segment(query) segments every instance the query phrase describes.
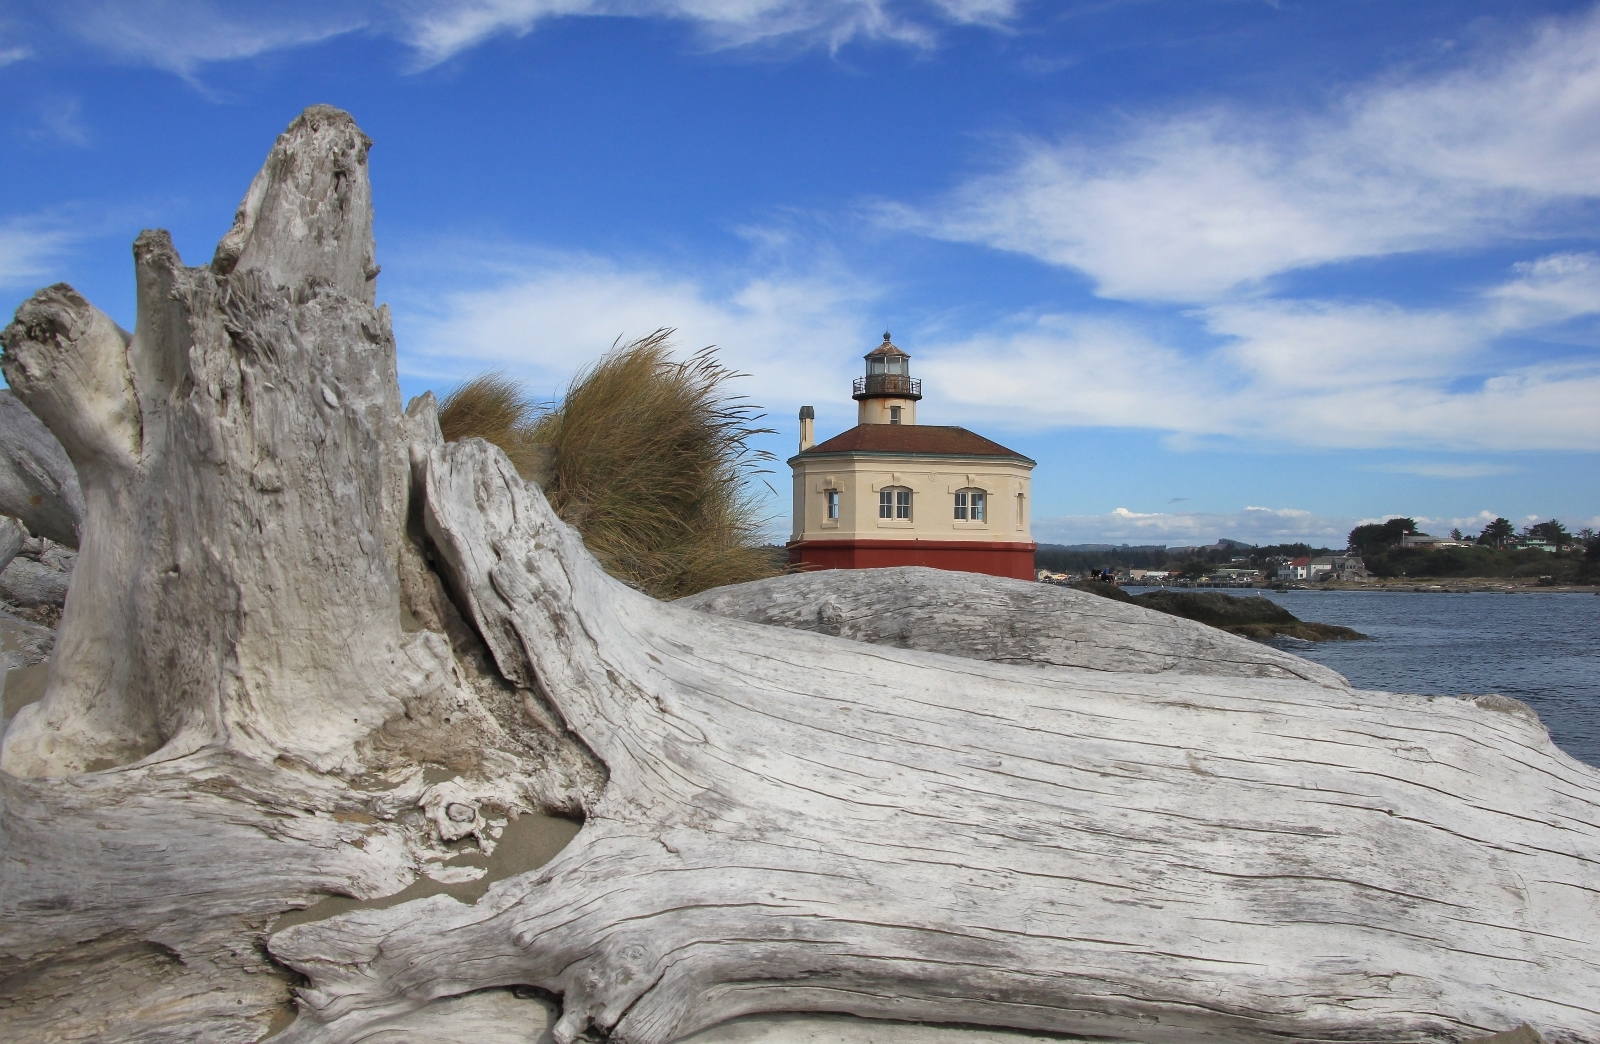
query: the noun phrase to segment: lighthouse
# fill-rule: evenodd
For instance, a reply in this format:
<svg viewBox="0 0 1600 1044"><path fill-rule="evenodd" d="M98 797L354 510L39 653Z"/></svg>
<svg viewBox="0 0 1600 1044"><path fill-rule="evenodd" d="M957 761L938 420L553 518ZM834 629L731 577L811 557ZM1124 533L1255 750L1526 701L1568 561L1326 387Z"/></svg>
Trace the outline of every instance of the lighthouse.
<svg viewBox="0 0 1600 1044"><path fill-rule="evenodd" d="M1029 500L1033 460L962 427L917 424L922 382L910 376L910 357L885 334L882 343L865 355L865 373L853 381L852 396L857 404L857 425L820 443L814 441L815 412L812 406L801 407L799 452L788 460L794 480L794 523L788 549L790 563L810 569L917 565L1027 579L1034 576Z"/></svg>

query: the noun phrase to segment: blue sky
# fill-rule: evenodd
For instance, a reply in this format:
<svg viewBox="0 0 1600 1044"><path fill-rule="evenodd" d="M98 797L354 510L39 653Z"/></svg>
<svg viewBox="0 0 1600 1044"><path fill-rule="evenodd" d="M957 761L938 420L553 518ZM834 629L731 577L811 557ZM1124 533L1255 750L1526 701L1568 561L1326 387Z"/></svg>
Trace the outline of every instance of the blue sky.
<svg viewBox="0 0 1600 1044"><path fill-rule="evenodd" d="M189 264L205 263L275 135L306 105L325 101L351 111L371 137L382 299L393 309L406 395L499 367L547 397L615 340L672 325L685 349L716 343L781 434L768 442L781 458L793 450L798 406L815 404L824 436L854 423L848 381L887 328L925 382L920 420L970 426L1036 458L1035 529L1039 540L1169 543L1303 538L1336 544L1356 522L1406 513L1437 533L1501 515L1600 525L1600 15L1593 3L1183 0L330 0L252 4L167 0L0 2L0 113L9 156L0 197L0 290L14 305L39 286L65 279L125 325L133 324L129 244L142 227L168 227ZM789 506L773 496L779 536Z"/></svg>

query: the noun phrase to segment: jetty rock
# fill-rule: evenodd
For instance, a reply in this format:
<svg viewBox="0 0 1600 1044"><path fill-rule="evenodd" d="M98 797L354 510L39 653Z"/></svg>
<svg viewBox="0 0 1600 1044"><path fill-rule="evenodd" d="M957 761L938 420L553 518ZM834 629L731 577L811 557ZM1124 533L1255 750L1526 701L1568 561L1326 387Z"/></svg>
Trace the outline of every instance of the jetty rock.
<svg viewBox="0 0 1600 1044"><path fill-rule="evenodd" d="M1271 659L1206 671L1203 640L1233 661L1245 647L1140 614L1098 617L1105 643L1188 666L1149 672L976 659L749 622L655 600L613 579L499 449L478 440L444 443L429 395L401 410L388 312L376 303L366 137L345 112L309 108L278 138L211 264L187 267L163 232L135 240L139 318L130 336L65 284L40 290L1 334L5 377L74 461L86 506L80 554L40 701L19 710L0 747L0 1040L349 1044L534 1040L545 1024L556 1043L668 1044L745 1016L858 1017L1163 1044L1456 1043L1529 1024L1557 1044L1600 1040L1600 772L1558 751L1535 715L1513 700L1422 699L1307 679ZM510 825L540 813L583 822L553 860L517 862ZM485 890L465 901L424 889L477 879Z"/></svg>
<svg viewBox="0 0 1600 1044"><path fill-rule="evenodd" d="M1001 663L1062 666L1131 673L1253 678L1293 678L1347 690L1349 681L1331 669L1204 624L1065 587L993 576L920 567L802 572L708 590L673 603L713 615L826 634L874 644L942 653Z"/></svg>

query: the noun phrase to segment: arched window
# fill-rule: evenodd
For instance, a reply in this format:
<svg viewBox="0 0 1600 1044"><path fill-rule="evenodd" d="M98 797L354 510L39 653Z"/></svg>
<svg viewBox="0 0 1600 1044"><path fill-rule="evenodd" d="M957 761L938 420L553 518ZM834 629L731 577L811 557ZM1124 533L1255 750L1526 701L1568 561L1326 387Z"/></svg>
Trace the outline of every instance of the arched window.
<svg viewBox="0 0 1600 1044"><path fill-rule="evenodd" d="M971 488L958 491L954 494L954 519L960 521L983 522L987 521L987 492L980 489Z"/></svg>
<svg viewBox="0 0 1600 1044"><path fill-rule="evenodd" d="M910 521L912 517L912 490L900 487L886 487L879 490L879 520L895 520Z"/></svg>

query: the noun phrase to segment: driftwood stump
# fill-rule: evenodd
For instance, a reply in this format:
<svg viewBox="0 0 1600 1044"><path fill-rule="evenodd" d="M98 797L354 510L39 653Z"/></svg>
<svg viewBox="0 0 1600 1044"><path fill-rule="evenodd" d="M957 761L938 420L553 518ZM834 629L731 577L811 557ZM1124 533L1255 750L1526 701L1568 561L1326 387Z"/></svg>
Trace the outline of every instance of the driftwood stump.
<svg viewBox="0 0 1600 1044"><path fill-rule="evenodd" d="M1600 774L1557 751L1534 715L1514 700L1417 697L1355 691L1331 679L993 663L727 619L650 599L610 578L499 451L481 442L442 443L429 396L400 411L386 312L375 307L365 138L345 114L318 106L280 138L211 266L185 268L159 232L135 243L141 316L130 338L64 285L36 294L4 333L6 377L72 455L88 507L81 553L44 699L16 716L0 759L0 1035L8 1040L253 1041L274 1028L282 1041L526 1040L530 993L560 1007L553 1036L661 1044L738 1015L777 1010L995 1026L1143 1041L1462 1041L1530 1022L1554 1042L1600 1041ZM582 818L576 839L539 870L496 874L493 852L523 814ZM281 915L327 894L367 899L497 877L474 902L440 894L278 926Z"/></svg>

